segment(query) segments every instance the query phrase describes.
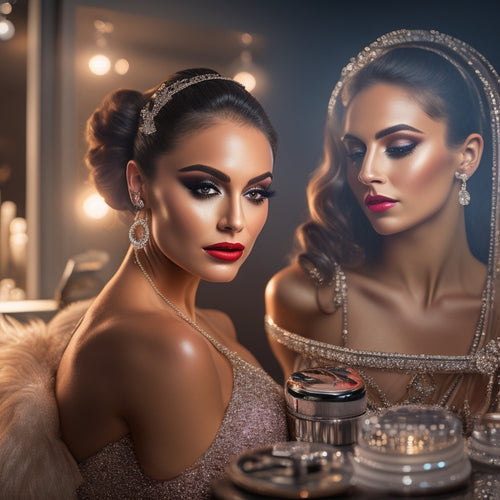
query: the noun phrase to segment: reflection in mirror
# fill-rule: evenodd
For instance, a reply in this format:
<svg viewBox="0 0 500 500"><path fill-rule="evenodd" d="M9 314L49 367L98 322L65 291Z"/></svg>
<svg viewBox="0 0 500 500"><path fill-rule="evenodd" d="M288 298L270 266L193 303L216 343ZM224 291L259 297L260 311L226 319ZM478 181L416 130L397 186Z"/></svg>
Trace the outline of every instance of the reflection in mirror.
<svg viewBox="0 0 500 500"><path fill-rule="evenodd" d="M497 410L500 360L497 277L498 255L498 178L500 126L500 90L498 74L484 58L465 42L434 31L401 30L382 36L349 61L333 91L328 108L323 162L312 177L307 193L312 216L296 232L301 244L294 263L272 279L267 289L267 325L271 344L286 374L310 365L346 364L358 371L366 382L369 408L376 410L399 404L429 404L447 408L459 414L467 433L471 431L474 415Z"/></svg>

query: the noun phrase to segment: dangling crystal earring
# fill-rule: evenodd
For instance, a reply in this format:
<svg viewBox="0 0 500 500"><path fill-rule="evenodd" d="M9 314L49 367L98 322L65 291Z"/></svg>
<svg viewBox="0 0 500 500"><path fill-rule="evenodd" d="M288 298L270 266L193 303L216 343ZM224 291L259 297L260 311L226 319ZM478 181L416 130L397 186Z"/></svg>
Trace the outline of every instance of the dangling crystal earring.
<svg viewBox="0 0 500 500"><path fill-rule="evenodd" d="M140 249L144 247L147 243L149 239L149 229L146 217L141 217L134 221L130 228L128 233L130 242L136 249ZM140 196L140 193L136 192L131 192L132 202L137 213L145 207L144 202ZM142 231L142 236L137 237L136 232L139 227Z"/></svg>
<svg viewBox="0 0 500 500"><path fill-rule="evenodd" d="M469 205L470 201L470 194L467 190L467 186L466 182L468 178L467 174L463 173L457 171L456 173L455 171L455 177L460 180L462 181L462 183L459 191L458 200L460 205L464 206Z"/></svg>

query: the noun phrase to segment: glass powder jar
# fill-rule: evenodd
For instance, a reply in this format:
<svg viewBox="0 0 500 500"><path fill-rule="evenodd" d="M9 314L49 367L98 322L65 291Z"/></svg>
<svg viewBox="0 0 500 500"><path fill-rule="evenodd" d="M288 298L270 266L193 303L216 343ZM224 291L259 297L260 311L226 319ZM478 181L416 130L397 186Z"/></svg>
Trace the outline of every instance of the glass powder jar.
<svg viewBox="0 0 500 500"><path fill-rule="evenodd" d="M469 453L471 459L481 464L493 467L500 467L500 413L488 413L479 417L475 420L472 434L469 440Z"/></svg>
<svg viewBox="0 0 500 500"><path fill-rule="evenodd" d="M366 392L364 383L360 375L349 367L315 367L292 373L285 384L285 395L291 438L299 441L324 443L334 445L350 445L356 442L358 422L366 409Z"/></svg>
<svg viewBox="0 0 500 500"><path fill-rule="evenodd" d="M353 468L354 472L353 481L357 488L383 491L400 495L416 494L420 495L431 494L460 487L466 483L471 473L471 465L465 451L464 440L462 436L462 424L459 419L445 409L427 406L409 405L391 408L378 414L367 415L361 420L357 446L354 447Z"/></svg>

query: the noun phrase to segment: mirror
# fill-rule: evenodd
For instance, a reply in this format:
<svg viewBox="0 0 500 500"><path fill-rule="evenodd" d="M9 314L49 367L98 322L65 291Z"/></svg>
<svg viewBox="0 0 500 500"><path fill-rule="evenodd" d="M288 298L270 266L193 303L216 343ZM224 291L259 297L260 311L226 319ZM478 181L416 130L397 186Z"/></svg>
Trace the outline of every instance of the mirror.
<svg viewBox="0 0 500 500"><path fill-rule="evenodd" d="M0 66L2 70L0 81L0 91L2 105L0 109L0 301L21 299L25 298L26 282L26 158L26 121L27 63L27 26L28 8L27 1L9 2L0 1Z"/></svg>

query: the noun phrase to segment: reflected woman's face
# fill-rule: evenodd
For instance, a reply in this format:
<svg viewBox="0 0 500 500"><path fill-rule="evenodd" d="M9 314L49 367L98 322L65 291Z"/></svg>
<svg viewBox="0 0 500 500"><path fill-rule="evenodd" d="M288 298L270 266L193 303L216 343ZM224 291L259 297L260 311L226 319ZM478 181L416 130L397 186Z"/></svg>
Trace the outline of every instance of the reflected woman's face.
<svg viewBox="0 0 500 500"><path fill-rule="evenodd" d="M420 103L407 89L394 85L380 83L361 91L352 101L347 109L343 140L348 158L348 183L362 209L377 232L384 235L396 234L417 226L441 212L448 206L458 207L457 197L458 183L455 178L455 172L458 168L460 159L458 151L450 149L446 144L447 128L445 122L432 119L423 109Z"/></svg>
<svg viewBox="0 0 500 500"><path fill-rule="evenodd" d="M175 149L158 160L156 174L151 186L152 233L156 243L163 254L180 267L206 281L223 282L232 280L249 254L267 218L273 162L273 153L266 137L258 128L228 120L221 120L208 127L189 134L180 140Z"/></svg>

